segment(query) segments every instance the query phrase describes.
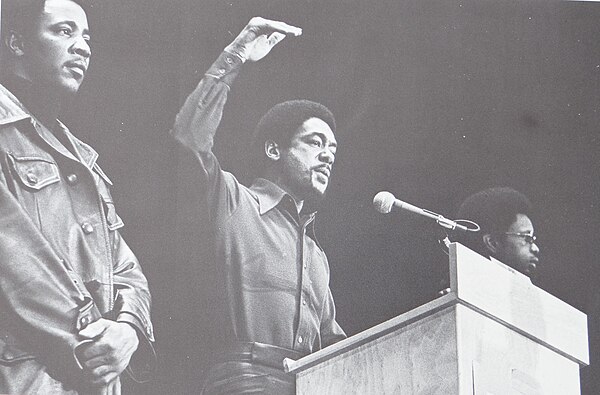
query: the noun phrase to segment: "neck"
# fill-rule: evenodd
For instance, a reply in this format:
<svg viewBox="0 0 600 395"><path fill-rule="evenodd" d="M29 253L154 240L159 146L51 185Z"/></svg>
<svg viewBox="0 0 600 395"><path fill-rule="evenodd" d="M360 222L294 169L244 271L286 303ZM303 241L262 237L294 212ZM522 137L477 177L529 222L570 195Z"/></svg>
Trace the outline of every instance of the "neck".
<svg viewBox="0 0 600 395"><path fill-rule="evenodd" d="M47 127L51 128L60 113L62 106L62 99L59 95L52 93L52 89L45 89L37 87L30 81L18 76L12 75L7 78L3 78L2 83L14 94L30 113L34 115L39 121Z"/></svg>
<svg viewBox="0 0 600 395"><path fill-rule="evenodd" d="M304 201L302 200L297 200L293 195L294 201L295 203L297 208L298 214L300 214L304 205Z"/></svg>

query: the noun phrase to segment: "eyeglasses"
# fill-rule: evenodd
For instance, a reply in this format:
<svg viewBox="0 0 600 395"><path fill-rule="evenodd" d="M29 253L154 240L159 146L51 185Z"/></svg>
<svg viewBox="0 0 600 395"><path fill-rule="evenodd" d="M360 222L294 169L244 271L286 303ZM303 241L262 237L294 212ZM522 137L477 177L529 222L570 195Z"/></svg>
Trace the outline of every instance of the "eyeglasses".
<svg viewBox="0 0 600 395"><path fill-rule="evenodd" d="M538 238L534 235L528 233L510 232L505 232L504 235L510 235L519 237L523 239L527 243L531 245L535 243L537 239Z"/></svg>

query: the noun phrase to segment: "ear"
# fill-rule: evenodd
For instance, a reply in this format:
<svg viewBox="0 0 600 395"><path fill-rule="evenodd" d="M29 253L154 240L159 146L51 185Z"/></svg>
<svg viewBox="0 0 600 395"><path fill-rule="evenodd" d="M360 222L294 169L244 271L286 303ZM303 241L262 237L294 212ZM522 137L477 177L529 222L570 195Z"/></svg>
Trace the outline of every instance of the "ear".
<svg viewBox="0 0 600 395"><path fill-rule="evenodd" d="M498 244L498 240L492 235L490 234L486 234L482 236L483 240L483 242L486 247L491 253L491 254L495 254L497 253L499 248Z"/></svg>
<svg viewBox="0 0 600 395"><path fill-rule="evenodd" d="M266 156L271 160L276 161L281 157L281 154L280 149L278 145L275 141L271 140L266 140L265 143L264 148Z"/></svg>
<svg viewBox="0 0 600 395"><path fill-rule="evenodd" d="M16 56L24 56L24 40L22 35L14 31L10 31L8 35L5 39L5 44L8 49L12 53Z"/></svg>

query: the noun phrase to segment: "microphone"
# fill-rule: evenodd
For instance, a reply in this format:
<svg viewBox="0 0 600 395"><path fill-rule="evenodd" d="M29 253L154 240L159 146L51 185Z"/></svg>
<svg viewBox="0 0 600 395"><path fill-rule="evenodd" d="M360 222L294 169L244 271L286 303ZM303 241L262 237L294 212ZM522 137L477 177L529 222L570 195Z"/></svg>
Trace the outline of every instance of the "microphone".
<svg viewBox="0 0 600 395"><path fill-rule="evenodd" d="M470 229L465 226L460 224L455 221L448 219L437 213L421 208L395 198L392 193L385 191L381 191L375 195L373 202L374 208L379 212L383 214L387 214L391 212L393 208L402 209L433 219L441 226L447 229L465 231L463 232L479 230L478 229Z"/></svg>

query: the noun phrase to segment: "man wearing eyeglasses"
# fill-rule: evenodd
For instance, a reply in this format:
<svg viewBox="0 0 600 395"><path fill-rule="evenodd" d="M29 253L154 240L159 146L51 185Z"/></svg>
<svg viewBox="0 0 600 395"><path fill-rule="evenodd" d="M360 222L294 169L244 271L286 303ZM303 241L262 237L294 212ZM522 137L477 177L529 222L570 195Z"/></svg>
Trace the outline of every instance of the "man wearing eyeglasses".
<svg viewBox="0 0 600 395"><path fill-rule="evenodd" d="M463 202L458 211L457 218L467 219L478 223L481 228L481 232L471 232L461 235L457 235L456 241L489 258L496 259L518 271L530 277L534 276L539 260L539 249L536 243L533 224L530 218L532 209L529 199L521 193L511 188L505 187L494 187L476 193L470 196Z"/></svg>

